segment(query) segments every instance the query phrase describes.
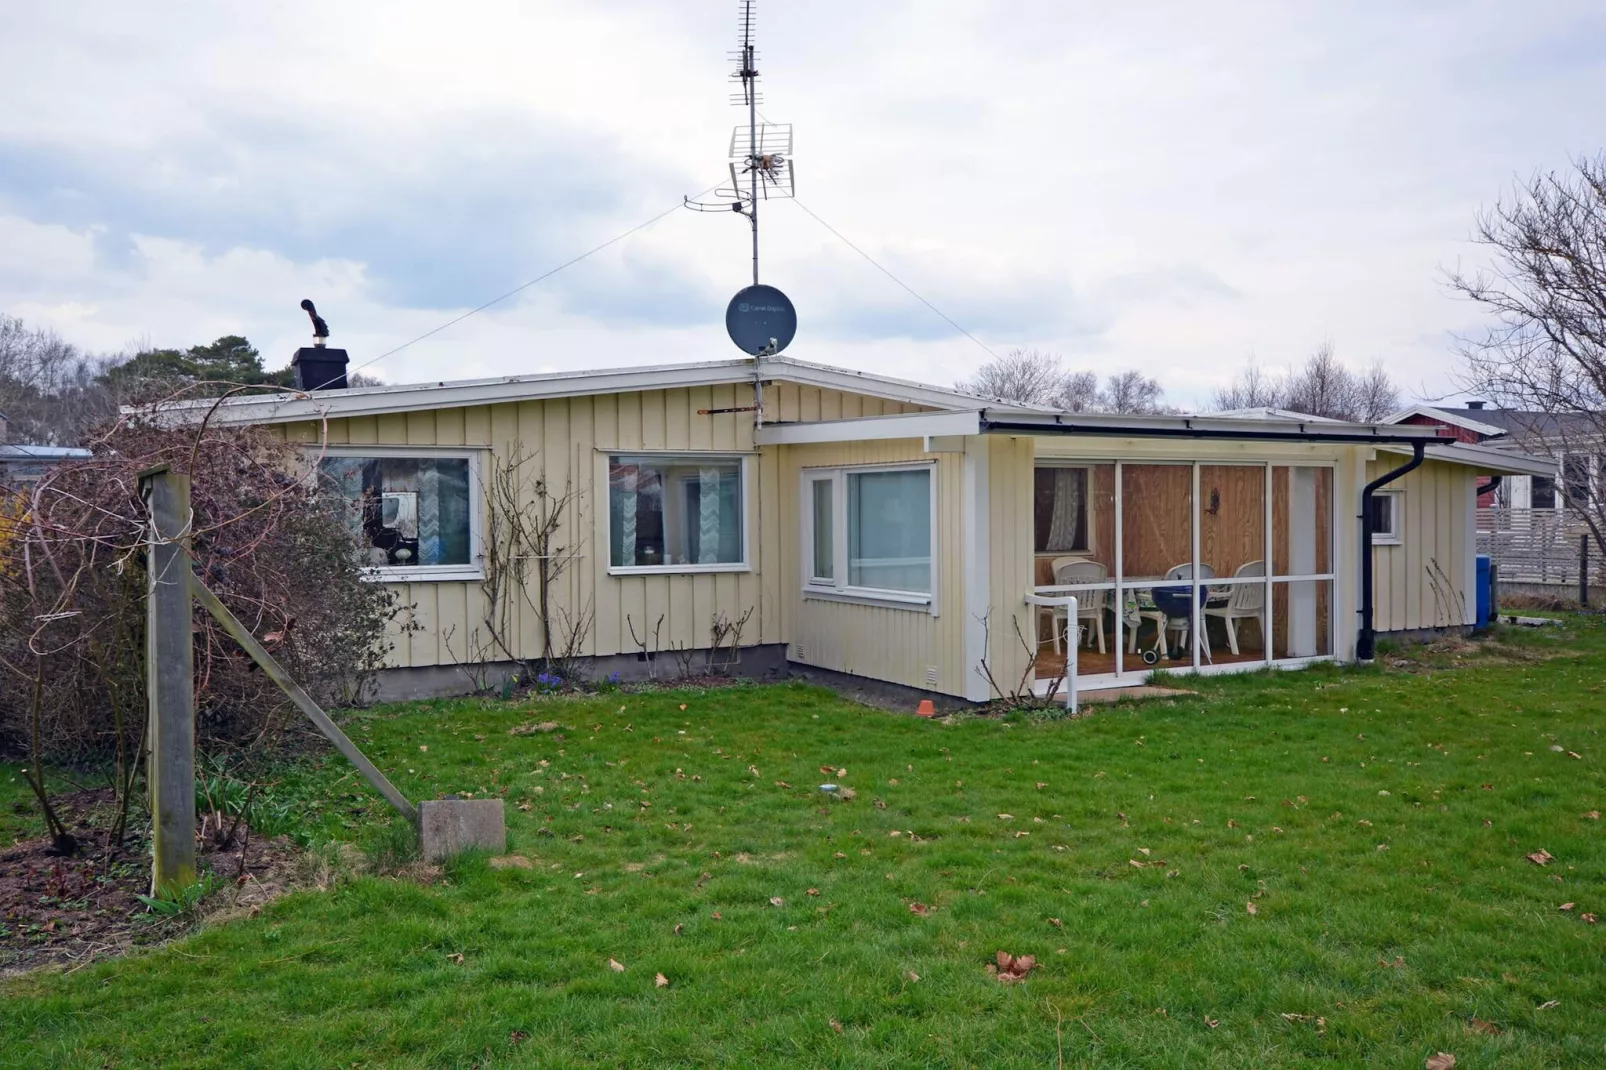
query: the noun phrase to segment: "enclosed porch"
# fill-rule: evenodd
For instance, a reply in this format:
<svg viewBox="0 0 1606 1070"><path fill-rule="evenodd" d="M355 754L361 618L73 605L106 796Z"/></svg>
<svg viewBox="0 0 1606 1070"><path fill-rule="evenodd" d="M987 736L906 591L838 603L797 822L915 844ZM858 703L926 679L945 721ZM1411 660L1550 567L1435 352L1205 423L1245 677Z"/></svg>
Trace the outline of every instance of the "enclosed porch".
<svg viewBox="0 0 1606 1070"><path fill-rule="evenodd" d="M1280 663L1293 664L1334 656L1335 596L1334 508L1337 461L1297 464L1270 461L1089 460L1038 454L1032 472L1033 594L1048 599L1076 596L1077 608L1033 605L1035 674L1039 690L1055 691L1074 670L1079 688L1129 686L1153 671L1232 671Z"/></svg>

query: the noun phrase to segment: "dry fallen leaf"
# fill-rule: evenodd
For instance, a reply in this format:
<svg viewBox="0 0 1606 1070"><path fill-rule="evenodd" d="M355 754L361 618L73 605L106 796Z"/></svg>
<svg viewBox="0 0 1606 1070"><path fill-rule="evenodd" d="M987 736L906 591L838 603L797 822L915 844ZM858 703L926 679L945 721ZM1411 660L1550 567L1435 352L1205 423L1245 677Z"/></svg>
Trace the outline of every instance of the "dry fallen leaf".
<svg viewBox="0 0 1606 1070"><path fill-rule="evenodd" d="M910 903L908 908L911 913L921 917L928 916L933 911L931 907L920 902L916 901Z"/></svg>
<svg viewBox="0 0 1606 1070"><path fill-rule="evenodd" d="M1586 912L1581 915L1582 920L1591 925L1596 924L1598 920L1597 915L1593 913Z"/></svg>
<svg viewBox="0 0 1606 1070"><path fill-rule="evenodd" d="M1258 906L1252 901L1246 902L1246 910L1249 915L1258 915Z"/></svg>
<svg viewBox="0 0 1606 1070"><path fill-rule="evenodd" d="M818 896L821 894L817 888L808 888L806 894L809 896Z"/></svg>
<svg viewBox="0 0 1606 1070"><path fill-rule="evenodd" d="M683 711L687 709L687 704L682 703L684 704L680 704L679 709Z"/></svg>
<svg viewBox="0 0 1606 1070"><path fill-rule="evenodd" d="M783 898L779 896L773 896L769 901L772 906L777 907L783 907L785 902Z"/></svg>
<svg viewBox="0 0 1606 1070"><path fill-rule="evenodd" d="M1216 1029L1219 1025L1219 1020L1205 1016L1203 1020L1209 1029Z"/></svg>
<svg viewBox="0 0 1606 1070"><path fill-rule="evenodd" d="M906 972L905 976L912 982L918 982L921 978L915 971L911 970Z"/></svg>
<svg viewBox="0 0 1606 1070"><path fill-rule="evenodd" d="M844 1033L844 1027L839 1021L833 1018L829 1022L830 1027L837 1033L840 1034Z"/></svg>
<svg viewBox="0 0 1606 1070"><path fill-rule="evenodd" d="M626 967L615 959L610 958L608 961L608 966L615 972L625 972Z"/></svg>
<svg viewBox="0 0 1606 1070"><path fill-rule="evenodd" d="M1576 903L1572 902L1568 902L1560 905L1558 909L1564 912L1571 911L1575 908Z"/></svg>
<svg viewBox="0 0 1606 1070"><path fill-rule="evenodd" d="M1591 810L1582 815L1584 818L1592 820L1600 820L1601 815L1599 810Z"/></svg>
<svg viewBox="0 0 1606 1070"><path fill-rule="evenodd" d="M1000 813L996 815L998 819L1003 820L1013 820L1013 815L1006 813Z"/></svg>
<svg viewBox="0 0 1606 1070"><path fill-rule="evenodd" d="M681 935L683 931L683 924L677 923L674 927L673 931L674 935Z"/></svg>
<svg viewBox="0 0 1606 1070"><path fill-rule="evenodd" d="M1456 1058L1452 1053L1439 1052L1425 1059L1425 1070L1452 1070L1457 1065Z"/></svg>
<svg viewBox="0 0 1606 1070"><path fill-rule="evenodd" d="M661 988L668 987L670 983L666 976L662 972L655 974L655 987Z"/></svg>
<svg viewBox="0 0 1606 1070"><path fill-rule="evenodd" d="M454 953L445 956L450 960L459 965L463 965L465 961L465 956L461 953Z"/></svg>
<svg viewBox="0 0 1606 1070"><path fill-rule="evenodd" d="M1063 928L1063 924L1062 919L1055 917L1050 917L1048 920L1050 924L1057 928Z"/></svg>
<svg viewBox="0 0 1606 1070"><path fill-rule="evenodd" d="M1537 1007L1536 1010L1544 1010L1553 1009L1559 1006L1559 1001L1555 1000L1548 1000Z"/></svg>
<svg viewBox="0 0 1606 1070"><path fill-rule="evenodd" d="M1015 956L1001 950L996 953L996 976L1001 982L1010 983L1024 980L1036 965L1035 955Z"/></svg>
<svg viewBox="0 0 1606 1070"><path fill-rule="evenodd" d="M717 911L713 911L711 915L712 919L717 921L722 919L722 913Z"/></svg>
<svg viewBox="0 0 1606 1070"><path fill-rule="evenodd" d="M1497 1036L1503 1033L1503 1029L1494 1023L1474 1016L1468 1021L1469 1028L1472 1032L1492 1036Z"/></svg>
<svg viewBox="0 0 1606 1070"><path fill-rule="evenodd" d="M1554 856L1550 854L1547 850L1542 849L1524 856L1529 860L1540 866L1546 865L1554 859Z"/></svg>

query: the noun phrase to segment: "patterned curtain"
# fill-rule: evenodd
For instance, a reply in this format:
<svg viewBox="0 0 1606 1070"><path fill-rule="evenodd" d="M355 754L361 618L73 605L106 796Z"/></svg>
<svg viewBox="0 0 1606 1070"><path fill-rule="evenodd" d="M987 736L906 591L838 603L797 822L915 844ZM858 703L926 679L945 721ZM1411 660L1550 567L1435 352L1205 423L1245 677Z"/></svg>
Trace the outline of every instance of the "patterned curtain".
<svg viewBox="0 0 1606 1070"><path fill-rule="evenodd" d="M699 469L698 563L705 564L719 563L720 559L720 468L704 466Z"/></svg>
<svg viewBox="0 0 1606 1070"><path fill-rule="evenodd" d="M441 521L441 480L437 465L429 461L420 461L418 465L419 488L417 499L418 545L418 565L438 565L444 560Z"/></svg>
<svg viewBox="0 0 1606 1070"><path fill-rule="evenodd" d="M1084 516L1086 488L1085 483L1086 473L1084 469L1068 468L1056 468L1054 474L1054 490L1053 507L1047 545L1048 550L1069 550L1077 547L1081 542L1080 536Z"/></svg>
<svg viewBox="0 0 1606 1070"><path fill-rule="evenodd" d="M637 542L637 496L638 468L632 464L617 467L614 482L614 495L620 511L620 559L618 563L625 566L635 565L638 559Z"/></svg>

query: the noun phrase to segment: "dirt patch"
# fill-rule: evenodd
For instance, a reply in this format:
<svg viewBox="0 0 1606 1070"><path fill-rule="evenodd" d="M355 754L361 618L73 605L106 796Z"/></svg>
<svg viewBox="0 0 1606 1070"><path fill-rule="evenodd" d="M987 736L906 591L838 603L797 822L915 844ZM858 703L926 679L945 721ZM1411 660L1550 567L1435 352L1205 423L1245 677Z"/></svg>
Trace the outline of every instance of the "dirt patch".
<svg viewBox="0 0 1606 1070"><path fill-rule="evenodd" d="M150 891L149 842L141 836L126 837L121 845L112 845L107 829L115 817L115 802L109 788L71 793L53 799L79 846L76 855L57 855L49 838L24 841L0 851L0 976L58 963L73 969L137 946L158 943L188 931L195 918L164 918L151 914L137 897ZM222 885L201 905L202 917L220 917L255 914L263 904L290 889L299 868L300 851L287 839L253 837L242 824L229 846L220 848L216 831L197 835L198 867L215 875Z"/></svg>

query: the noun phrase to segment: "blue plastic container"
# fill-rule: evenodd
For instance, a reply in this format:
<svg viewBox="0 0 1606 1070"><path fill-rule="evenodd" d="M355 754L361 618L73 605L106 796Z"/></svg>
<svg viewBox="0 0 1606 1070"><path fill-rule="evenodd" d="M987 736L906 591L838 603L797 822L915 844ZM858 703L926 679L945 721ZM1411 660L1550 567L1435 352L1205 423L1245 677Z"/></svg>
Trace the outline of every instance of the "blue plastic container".
<svg viewBox="0 0 1606 1070"><path fill-rule="evenodd" d="M1480 554L1476 556L1476 622L1474 626L1477 631L1489 627L1495 611L1492 601L1492 590L1491 559L1489 555Z"/></svg>

